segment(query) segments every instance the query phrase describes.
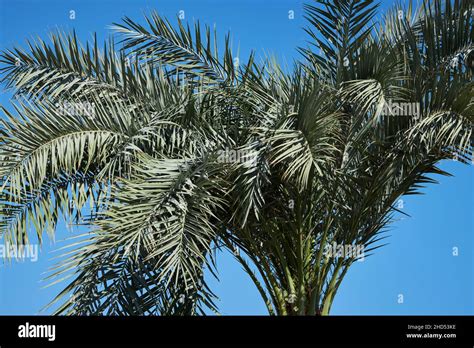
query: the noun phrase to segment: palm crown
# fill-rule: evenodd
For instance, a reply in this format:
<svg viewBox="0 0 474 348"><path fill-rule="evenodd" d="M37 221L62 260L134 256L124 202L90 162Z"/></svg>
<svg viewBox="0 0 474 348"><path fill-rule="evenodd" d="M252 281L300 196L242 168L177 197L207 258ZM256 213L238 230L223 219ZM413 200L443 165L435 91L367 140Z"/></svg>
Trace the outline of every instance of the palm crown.
<svg viewBox="0 0 474 348"><path fill-rule="evenodd" d="M227 35L223 49L218 49L216 33L198 23L191 27L178 21L177 28L155 13L146 18L146 27L127 18L113 26L122 40L119 50L111 39L100 49L96 40L81 45L74 34L53 33L50 44L39 39L28 43L28 50L17 48L1 53L1 82L15 91L14 113L4 108L0 142L1 209L0 232L6 244L18 246L30 243L29 229L33 226L40 241L45 230L52 236L62 215L91 229L75 241L49 276L53 282L72 277L65 289L54 299L58 314L197 314L208 308L216 310L213 293L204 280L204 268L215 271L214 250L228 247L250 276L272 315L328 314L334 297L348 269L360 256L327 256L328 245L363 246L366 254L379 247L383 232L397 210L395 203L402 195L415 194L423 184L435 182L429 174L445 174L435 164L454 155L463 162L471 161L473 136L473 6L471 1L426 1L419 9L395 7L377 24L374 20L378 6L371 0L319 0L305 6L310 46L299 49L303 57L288 73L271 58L257 64L253 53L241 67L235 63ZM416 105L408 116L385 105L392 103Z"/></svg>

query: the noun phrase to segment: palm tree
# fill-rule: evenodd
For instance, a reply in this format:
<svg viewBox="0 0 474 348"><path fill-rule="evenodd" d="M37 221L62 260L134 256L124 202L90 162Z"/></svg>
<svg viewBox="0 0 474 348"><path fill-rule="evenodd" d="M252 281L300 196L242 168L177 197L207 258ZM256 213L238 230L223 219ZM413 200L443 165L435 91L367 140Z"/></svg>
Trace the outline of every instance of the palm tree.
<svg viewBox="0 0 474 348"><path fill-rule="evenodd" d="M50 44L39 39L28 43L28 50L16 48L1 53L1 82L15 93L12 112L2 107L6 117L2 122L0 148L1 205L0 230L4 243L18 248L31 242L28 231L35 230L40 243L45 230L52 237L59 219L87 226L89 232L78 236L48 277L53 283L71 276L67 287L52 301L58 314L88 315L199 314L209 308L215 311L214 295L203 277L205 268L215 272L215 250L230 249L254 282L271 315L327 315L339 287L350 266L362 256L356 253L330 254L331 247L363 247L364 256L381 246L382 235L398 210L395 202L403 195L416 194L424 184L436 182L430 174L447 174L436 166L442 160L454 157L467 164L472 159L474 30L472 1L427 1L419 8L396 6L376 23L377 4L370 0L318 0L305 6L309 47L299 48L302 57L288 73L273 58L257 63L253 53L245 65L236 65L227 35L223 49L217 48L217 35L206 26L177 23L177 28L154 12L146 18L146 28L127 17L113 26L121 40L119 46L111 39L100 49L97 41L80 44L75 34L53 33Z"/></svg>

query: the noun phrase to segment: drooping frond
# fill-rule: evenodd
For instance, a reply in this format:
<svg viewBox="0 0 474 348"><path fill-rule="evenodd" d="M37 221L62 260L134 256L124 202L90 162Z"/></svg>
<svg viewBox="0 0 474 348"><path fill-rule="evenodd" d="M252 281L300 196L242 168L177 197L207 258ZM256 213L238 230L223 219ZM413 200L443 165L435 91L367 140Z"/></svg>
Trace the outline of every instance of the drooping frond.
<svg viewBox="0 0 474 348"><path fill-rule="evenodd" d="M370 36L373 26L372 21L376 13L378 5L372 0L339 0L335 1L323 0L319 0L314 4L306 4L304 7L306 12L305 17L311 25L305 29L312 40L311 43L317 51L310 49L300 49L303 54L313 67L309 67L310 70L315 69L315 72L319 74L328 72L327 77L331 79L334 83L338 83L342 80L344 67L353 62L360 53L359 50Z"/></svg>
<svg viewBox="0 0 474 348"><path fill-rule="evenodd" d="M178 17L178 29L174 28L168 20L161 17L154 11L149 17L145 17L149 28L146 28L127 17L123 18L123 23L116 23L111 27L123 36L124 48L130 56L135 56L137 61L172 66L178 73L183 72L198 78L201 83L212 82L229 82L233 80L236 73L228 35L226 39L222 60L220 62L216 31L211 35L210 27L205 27L205 35L202 34L199 22L195 23L193 32L188 24L186 27Z"/></svg>
<svg viewBox="0 0 474 348"><path fill-rule="evenodd" d="M72 276L72 282L53 300L59 314L99 315L194 314L215 308L213 295L203 278L205 268L214 272L213 244L230 249L254 282L272 314L326 314L349 267L363 256L354 254L344 257L326 253L333 244L363 248L367 256L380 247L384 234L398 209L395 204L402 195L417 194L425 185L437 182L431 175L447 175L437 167L440 161L454 157L465 164L473 159L473 7L471 1L425 1L419 9L397 5L375 24L376 4L371 0L317 0L305 6L310 46L299 50L305 58L288 73L272 58L256 64L252 54L246 66L236 66L228 35L222 51L217 48L217 35L207 27L184 25L179 19L176 27L156 13L146 17L146 27L126 17L114 27L122 40L120 50L110 41L100 51L96 39L83 48L74 35L54 34L50 45L39 39L29 43L29 50L9 49L0 54L2 83L16 93L15 113L6 110L0 134L0 232L7 243L27 244L29 227L34 225L39 239L45 229L52 237L60 214L67 215L91 228L85 239L63 255L48 279L53 282Z"/></svg>

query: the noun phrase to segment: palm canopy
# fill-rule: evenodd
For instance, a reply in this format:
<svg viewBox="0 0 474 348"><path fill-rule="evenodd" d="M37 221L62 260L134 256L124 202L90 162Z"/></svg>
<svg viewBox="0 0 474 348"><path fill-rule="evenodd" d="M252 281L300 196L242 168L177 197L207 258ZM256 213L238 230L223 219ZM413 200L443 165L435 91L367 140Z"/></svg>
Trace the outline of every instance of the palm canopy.
<svg viewBox="0 0 474 348"><path fill-rule="evenodd" d="M52 33L51 45L41 40L28 43L29 50L17 48L1 53L1 82L15 92L14 113L4 108L0 145L1 201L0 232L5 243L18 246L30 243L29 231L32 226L41 242L44 230L52 236L60 217L88 226L91 231L79 237L48 277L53 283L72 276L66 288L54 299L58 314L107 314L111 315L204 313L206 307L216 310L214 295L202 276L205 268L215 271L214 250L221 247L230 249L255 283L271 314L328 314L334 297L348 269L360 255L327 257L326 246L335 245L364 246L365 255L378 248L401 195L416 194L422 185L435 182L429 174L445 174L435 164L454 155L463 162L471 161L473 140L473 4L468 1L427 1L419 8L395 6L380 22L373 22L378 6L370 0L317 0L305 6L310 46L300 49L303 59L288 73L271 58L257 64L252 54L245 65L236 66L227 35L223 49L218 49L216 33L198 23L191 27L178 20L177 28L154 12L146 18L146 27L127 18L113 26L122 40L119 49L112 39L99 49L97 40L81 45L74 34ZM385 107L391 102L417 106L408 116Z"/></svg>

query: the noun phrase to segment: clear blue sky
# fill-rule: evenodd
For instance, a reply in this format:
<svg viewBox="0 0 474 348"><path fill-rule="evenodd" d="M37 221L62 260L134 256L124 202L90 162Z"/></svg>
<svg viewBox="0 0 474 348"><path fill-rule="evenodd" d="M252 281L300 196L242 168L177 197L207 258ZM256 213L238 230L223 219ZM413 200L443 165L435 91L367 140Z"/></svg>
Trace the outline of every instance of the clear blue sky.
<svg viewBox="0 0 474 348"><path fill-rule="evenodd" d="M411 215L393 224L390 231L389 244L364 261L356 264L348 273L334 302L332 314L474 314L474 216L472 212L474 205L474 167L463 165L453 161L446 161L440 167L454 174L454 177L439 177L440 185L431 186L424 190L425 196L404 197L404 211ZM173 19L182 9L188 21L196 19L211 25L215 23L222 37L229 29L233 35L235 48L240 47L240 57L244 60L251 48L262 54L276 54L280 60L290 62L297 57L296 47L305 44L304 22L301 1L285 0L161 0L155 1L133 0L76 0L29 0L0 0L0 49L25 44L25 39L38 35L44 38L57 27L67 30L75 29L80 39L87 40L96 31L101 38L108 32L107 26L126 15L134 19L142 19L142 13L154 9ZM43 290L42 275L53 262L54 250L65 243L60 241L72 234L63 226L59 227L56 245L46 242L37 263L26 262L0 267L0 314L36 314L65 283ZM265 308L250 280L229 254L223 253L217 258L221 281L209 280L220 299L218 303L222 314L266 314ZM0 104L7 104L9 95L0 94ZM383 0L381 10L386 9L393 1ZM295 18L290 20L287 13L294 10ZM397 302L400 293L404 298L403 305ZM458 247L459 255L453 256L453 247ZM71 10L75 11L75 20L69 19Z"/></svg>

